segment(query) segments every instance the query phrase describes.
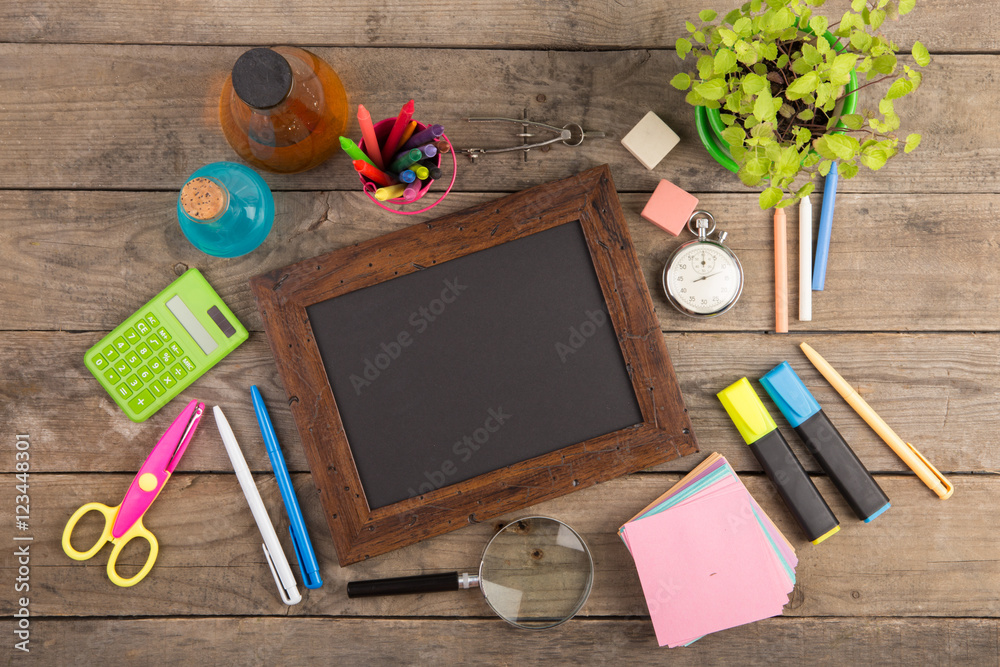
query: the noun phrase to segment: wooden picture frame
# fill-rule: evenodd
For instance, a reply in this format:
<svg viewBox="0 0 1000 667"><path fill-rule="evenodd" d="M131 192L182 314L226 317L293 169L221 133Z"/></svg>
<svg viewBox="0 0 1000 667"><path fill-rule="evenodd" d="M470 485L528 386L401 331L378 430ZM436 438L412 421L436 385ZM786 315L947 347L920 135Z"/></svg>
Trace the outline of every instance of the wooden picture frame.
<svg viewBox="0 0 1000 667"><path fill-rule="evenodd" d="M421 223L253 278L251 284L342 566L648 467L699 450L609 171L606 165L426 223ZM577 220L581 226L643 419L642 423L382 507L370 509L306 310L308 306Z"/></svg>

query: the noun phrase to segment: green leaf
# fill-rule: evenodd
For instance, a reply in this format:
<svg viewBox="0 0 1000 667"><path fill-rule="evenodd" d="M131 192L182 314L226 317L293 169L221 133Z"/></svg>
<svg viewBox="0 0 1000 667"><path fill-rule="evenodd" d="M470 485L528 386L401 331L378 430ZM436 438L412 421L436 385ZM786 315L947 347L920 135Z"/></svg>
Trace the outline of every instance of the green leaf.
<svg viewBox="0 0 1000 667"><path fill-rule="evenodd" d="M705 98L709 100L717 100L723 97L727 93L725 82L720 79L710 79L694 86L693 91Z"/></svg>
<svg viewBox="0 0 1000 667"><path fill-rule="evenodd" d="M812 45L808 43L804 43L802 47L802 57L809 65L814 66L822 62L823 58L822 54Z"/></svg>
<svg viewBox="0 0 1000 667"><path fill-rule="evenodd" d="M709 22L714 20L717 16L717 12L710 9L706 9L699 12L699 18L704 22Z"/></svg>
<svg viewBox="0 0 1000 667"><path fill-rule="evenodd" d="M736 56L733 52L727 49L720 49L715 55L713 68L714 74L726 74L735 70L737 61Z"/></svg>
<svg viewBox="0 0 1000 667"><path fill-rule="evenodd" d="M783 195L782 190L772 186L762 191L759 197L759 205L762 210L766 210L775 206L781 199Z"/></svg>
<svg viewBox="0 0 1000 667"><path fill-rule="evenodd" d="M686 20L685 24L686 30L690 33L694 33L697 29L695 25L691 22Z"/></svg>
<svg viewBox="0 0 1000 667"><path fill-rule="evenodd" d="M872 29L877 30L881 26L885 19L887 14L885 10L877 9L870 12L869 22L868 22Z"/></svg>
<svg viewBox="0 0 1000 667"><path fill-rule="evenodd" d="M801 198L810 195L814 191L815 187L815 183L811 181L805 184L800 188L796 192L796 197Z"/></svg>
<svg viewBox="0 0 1000 667"><path fill-rule="evenodd" d="M744 79L742 85L743 90L746 94L755 95L764 89L768 84L767 80L758 74L750 73Z"/></svg>
<svg viewBox="0 0 1000 667"><path fill-rule="evenodd" d="M692 45L690 41L684 38L678 38L676 42L675 46L677 53L681 60L685 59L687 54L691 51L693 45Z"/></svg>
<svg viewBox="0 0 1000 667"><path fill-rule="evenodd" d="M859 51L866 52L870 47L872 43L872 37L863 31L857 30L859 31L853 31L850 37L850 42L852 46Z"/></svg>
<svg viewBox="0 0 1000 667"><path fill-rule="evenodd" d="M670 84L678 90L687 90L691 84L690 76L686 73L677 73L671 80Z"/></svg>
<svg viewBox="0 0 1000 667"><path fill-rule="evenodd" d="M779 158L775 164L776 172L779 176L788 177L793 177L799 171L800 157L798 150L793 146L787 146L782 148Z"/></svg>
<svg viewBox="0 0 1000 667"><path fill-rule="evenodd" d="M691 89L685 97L685 102L692 106L708 106L710 102L703 97L695 91Z"/></svg>
<svg viewBox="0 0 1000 667"><path fill-rule="evenodd" d="M803 121L808 121L812 120L815 116L814 110L807 108L800 112L796 117Z"/></svg>
<svg viewBox="0 0 1000 667"><path fill-rule="evenodd" d="M838 158L844 160L850 159L854 157L859 149L858 141L843 135L831 134L819 138L816 143L817 150L823 157L830 158Z"/></svg>
<svg viewBox="0 0 1000 667"><path fill-rule="evenodd" d="M823 160L819 165L817 169L821 176L827 176L831 168L832 164L832 160Z"/></svg>
<svg viewBox="0 0 1000 667"><path fill-rule="evenodd" d="M886 99L891 100L897 99L904 96L913 90L913 85L911 81L904 79L898 79L891 85L886 94Z"/></svg>
<svg viewBox="0 0 1000 667"><path fill-rule="evenodd" d="M916 149L919 145L921 141L922 137L920 134L912 133L907 136L904 149L904 153L909 153Z"/></svg>
<svg viewBox="0 0 1000 667"><path fill-rule="evenodd" d="M751 32L751 20L745 17L742 17L733 24L733 30L741 37L745 38L750 36Z"/></svg>
<svg viewBox="0 0 1000 667"><path fill-rule="evenodd" d="M720 113L720 118L726 126L730 126L734 124L736 117L732 114Z"/></svg>
<svg viewBox="0 0 1000 667"><path fill-rule="evenodd" d="M822 35L827 31L828 25L828 19L823 16L816 16L811 19L808 24L810 29L817 35Z"/></svg>
<svg viewBox="0 0 1000 667"><path fill-rule="evenodd" d="M699 78L706 80L712 77L714 70L714 60L711 56L703 55L698 58L697 67L699 74Z"/></svg>
<svg viewBox="0 0 1000 667"><path fill-rule="evenodd" d="M861 154L860 160L863 165L874 171L881 169L886 163L889 157L889 154L886 149L879 147L871 147Z"/></svg>
<svg viewBox="0 0 1000 667"><path fill-rule="evenodd" d="M731 146L737 145L742 145L746 137L746 133L742 128L737 125L732 125L721 133L722 138Z"/></svg>
<svg viewBox="0 0 1000 667"><path fill-rule="evenodd" d="M785 68L788 64L789 58L787 54L781 54L775 62L776 67L780 70Z"/></svg>
<svg viewBox="0 0 1000 667"><path fill-rule="evenodd" d="M796 136L795 140L797 145L803 145L807 143L811 140L812 135L811 131L807 128L803 127L799 127L796 131Z"/></svg>
<svg viewBox="0 0 1000 667"><path fill-rule="evenodd" d="M926 47L919 41L916 40L912 48L912 55L917 64L923 67L930 63L930 56Z"/></svg>
<svg viewBox="0 0 1000 667"><path fill-rule="evenodd" d="M850 79L850 74L853 69L858 57L857 54L849 54L845 53L836 56L832 63L830 70L830 82L836 85L844 85L848 83Z"/></svg>
<svg viewBox="0 0 1000 667"><path fill-rule="evenodd" d="M815 91L819 81L819 75L814 71L810 71L805 74L797 78L790 84L786 90L786 97L790 100L796 100L811 92Z"/></svg>
<svg viewBox="0 0 1000 667"><path fill-rule="evenodd" d="M859 114L849 114L841 117L840 120L848 129L854 130L858 130L864 125L864 118Z"/></svg>
<svg viewBox="0 0 1000 667"><path fill-rule="evenodd" d="M901 16L911 12L915 5L915 0L899 0L898 7L898 14Z"/></svg>
<svg viewBox="0 0 1000 667"><path fill-rule="evenodd" d="M852 10L856 12L861 12L865 8L867 3L866 0L852 0L851 5Z"/></svg>
<svg viewBox="0 0 1000 667"><path fill-rule="evenodd" d="M774 119L775 115L775 111L772 99L769 90L765 89L758 96L754 104L753 115L761 122Z"/></svg>
<svg viewBox="0 0 1000 667"><path fill-rule="evenodd" d="M876 57L872 63L872 69L879 74L888 75L892 74L897 64L897 57L893 54L889 53Z"/></svg>
<svg viewBox="0 0 1000 667"><path fill-rule="evenodd" d="M732 10L724 17L723 22L731 25L738 20L742 15L742 11L738 8Z"/></svg>

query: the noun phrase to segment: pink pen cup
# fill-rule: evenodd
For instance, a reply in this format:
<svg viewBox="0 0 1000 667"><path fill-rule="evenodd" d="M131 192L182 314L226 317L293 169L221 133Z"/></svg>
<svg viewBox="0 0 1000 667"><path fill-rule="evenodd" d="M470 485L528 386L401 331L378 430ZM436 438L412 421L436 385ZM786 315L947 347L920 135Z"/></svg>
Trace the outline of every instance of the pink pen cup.
<svg viewBox="0 0 1000 667"><path fill-rule="evenodd" d="M424 212L436 206L451 190L454 184L457 170L457 159L452 146L446 135L442 135L440 141L446 143L451 150L454 166L451 181L442 195L433 203L419 210L413 211L403 211L388 207L374 197L374 193L380 186L359 173L359 177L366 195L377 205L386 210L403 215L410 215ZM381 143L387 139L397 118L388 118L374 124L374 131L377 139ZM401 206L411 205L419 201L429 190L434 179L430 179L422 186L413 200L407 201L401 197L385 202ZM431 159L440 168L443 153L439 150L437 155ZM429 126L418 121L415 132L422 131ZM364 139L359 142L360 149L365 150Z"/></svg>

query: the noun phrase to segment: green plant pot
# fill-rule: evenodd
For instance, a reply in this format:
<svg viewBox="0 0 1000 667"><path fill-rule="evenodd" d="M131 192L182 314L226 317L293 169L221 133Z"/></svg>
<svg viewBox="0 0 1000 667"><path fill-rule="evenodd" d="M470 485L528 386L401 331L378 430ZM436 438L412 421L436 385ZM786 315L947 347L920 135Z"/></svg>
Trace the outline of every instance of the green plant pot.
<svg viewBox="0 0 1000 667"><path fill-rule="evenodd" d="M730 146L721 134L727 127L721 119L721 109L717 108L713 109L699 106L695 108L696 116L696 126L700 139L708 152L717 162L733 173L738 172L738 165L730 153ZM853 114L856 110L858 99L858 81L856 72L852 71L841 110L841 115ZM837 44L837 38L828 31L823 36L831 46L839 52L845 51L846 45ZM847 128L839 121L833 133L838 133Z"/></svg>

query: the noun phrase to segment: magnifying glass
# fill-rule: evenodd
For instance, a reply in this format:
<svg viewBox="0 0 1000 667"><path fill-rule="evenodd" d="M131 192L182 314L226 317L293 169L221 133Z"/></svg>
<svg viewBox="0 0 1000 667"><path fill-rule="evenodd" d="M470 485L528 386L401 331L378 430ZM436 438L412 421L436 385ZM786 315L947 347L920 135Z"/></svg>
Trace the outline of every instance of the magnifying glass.
<svg viewBox="0 0 1000 667"><path fill-rule="evenodd" d="M528 629L543 629L556 626L572 618L584 605L592 588L594 572L593 560L589 549L581 536L565 523L549 517L533 516L516 520L504 526L490 541L484 550L478 574L452 572L446 573L350 582L347 587L348 598L419 593L479 588L490 607L503 619L516 627Z"/></svg>

